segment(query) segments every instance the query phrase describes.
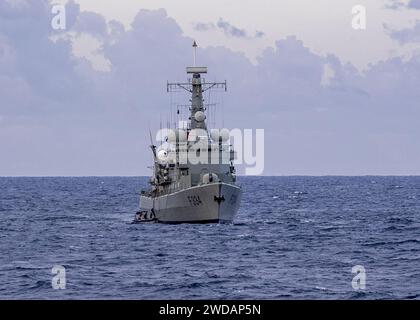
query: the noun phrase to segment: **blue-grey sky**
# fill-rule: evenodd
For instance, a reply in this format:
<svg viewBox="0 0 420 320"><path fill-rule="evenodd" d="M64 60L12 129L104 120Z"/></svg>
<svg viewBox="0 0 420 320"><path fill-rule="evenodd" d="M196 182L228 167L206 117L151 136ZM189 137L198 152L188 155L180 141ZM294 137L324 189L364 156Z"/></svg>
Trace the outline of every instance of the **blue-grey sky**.
<svg viewBox="0 0 420 320"><path fill-rule="evenodd" d="M316 1L257 1L232 1L228 7L218 2L207 2L201 9L187 6L198 1L180 1L176 7L169 1L67 1L67 30L63 32L52 30L50 2L44 0L0 0L0 175L148 175L151 159L148 148L148 128L157 129L160 117L169 114L169 97L166 93L166 80L183 80L185 67L192 61L191 44L194 37L200 43L199 62L209 67L209 79L228 80L229 91L223 98L225 125L229 128L265 128L265 175L313 175L420 174L420 5L418 0L404 1ZM367 9L367 30L351 29L351 6L365 2Z"/></svg>

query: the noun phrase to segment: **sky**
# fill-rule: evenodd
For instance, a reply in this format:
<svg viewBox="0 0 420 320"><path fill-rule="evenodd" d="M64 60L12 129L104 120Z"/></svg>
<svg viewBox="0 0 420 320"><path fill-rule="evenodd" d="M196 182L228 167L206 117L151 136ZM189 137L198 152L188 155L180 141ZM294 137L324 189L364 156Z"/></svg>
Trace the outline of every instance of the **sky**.
<svg viewBox="0 0 420 320"><path fill-rule="evenodd" d="M166 81L182 81L186 79L185 66L192 64L191 44L194 39L199 43L198 62L209 67L208 80L228 80L227 94L216 93L212 98L222 103L223 125L229 128L265 129L264 175L420 175L420 0L395 1L303 0L286 1L252 0L211 1L163 0L146 1L128 0L115 1L93 0L53 2L66 5L66 30L54 30L51 26L51 3L46 0L0 0L0 176L49 176L150 175L149 128L157 130L161 119L167 119L173 98L180 102L188 97L178 95L174 97L166 94ZM352 25L352 7L357 4L366 6L366 30L353 30Z"/></svg>

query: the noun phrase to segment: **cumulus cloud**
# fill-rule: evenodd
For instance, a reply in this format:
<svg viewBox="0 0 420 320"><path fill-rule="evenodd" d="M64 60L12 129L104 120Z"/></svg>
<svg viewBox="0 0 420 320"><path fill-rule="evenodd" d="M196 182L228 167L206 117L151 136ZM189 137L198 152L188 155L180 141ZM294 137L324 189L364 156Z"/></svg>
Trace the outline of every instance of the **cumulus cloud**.
<svg viewBox="0 0 420 320"><path fill-rule="evenodd" d="M261 38L264 37L265 33L262 31L258 31L258 29L255 33L255 37L257 38Z"/></svg>
<svg viewBox="0 0 420 320"><path fill-rule="evenodd" d="M80 33L88 33L100 38L107 35L107 24L103 16L96 13L90 12L80 12L80 13L76 22L72 29Z"/></svg>
<svg viewBox="0 0 420 320"><path fill-rule="evenodd" d="M0 1L0 175L124 175L149 174L145 169L150 163L150 157L144 156L148 146L148 128L156 128L161 114L164 118L169 112L169 98L165 94L166 80L184 80L185 66L191 63L191 39L185 36L176 21L163 10L140 10L128 30L116 21L107 23L99 15L83 12L72 2L73 19L68 32L95 34L102 40L101 52L111 65L108 72L94 70L88 60L73 56L71 35L52 41L50 2L43 0L22 1L20 6L13 6L8 2ZM420 151L418 145L420 110L417 105L420 100L420 56L414 56L408 61L392 58L373 65L361 74L352 64L345 64L335 55L320 56L295 37L291 36L280 40L262 53L256 64L251 63L244 54L220 47L199 48L199 62L209 67L209 78L227 79L229 90L224 99L224 122L227 127L264 128L266 137L266 174L420 174ZM222 27L239 37L247 33L224 22Z"/></svg>
<svg viewBox="0 0 420 320"><path fill-rule="evenodd" d="M408 28L399 30L394 30L386 26L385 27L385 28L390 36L395 40L402 44L412 43L416 42L420 42L420 20L417 20L412 28Z"/></svg>
<svg viewBox="0 0 420 320"><path fill-rule="evenodd" d="M215 24L210 22L208 23L203 23L199 22L194 25L194 29L198 31L207 31L216 29L216 28Z"/></svg>
<svg viewBox="0 0 420 320"><path fill-rule="evenodd" d="M410 0L409 4L408 2L408 7L414 9L420 9L420 0Z"/></svg>
<svg viewBox="0 0 420 320"><path fill-rule="evenodd" d="M205 23L196 23L193 28L197 31L207 31L214 30L218 29L222 31L226 36L231 37L247 39L256 38L261 38L265 36L264 32L256 30L254 35L249 35L247 31L244 29L239 28L235 26L221 18L220 17L216 24L211 22Z"/></svg>
<svg viewBox="0 0 420 320"><path fill-rule="evenodd" d="M226 21L221 18L220 18L218 22L217 23L217 27L223 30L225 34L229 36L241 38L245 38L248 37L248 36L245 30L243 29L238 28Z"/></svg>
<svg viewBox="0 0 420 320"><path fill-rule="evenodd" d="M387 34L393 39L397 41L401 44L416 43L420 42L420 20L417 20L411 28L407 28L398 30L389 26L386 24L384 24L384 29ZM395 1L388 2L386 6L390 9L420 9L420 0L410 0L409 2Z"/></svg>
<svg viewBox="0 0 420 320"><path fill-rule="evenodd" d="M420 9L420 0L408 0L410 1L391 0L386 3L385 7L389 9L399 10L402 9Z"/></svg>
<svg viewBox="0 0 420 320"><path fill-rule="evenodd" d="M394 10L398 10L403 9L407 7L407 3L397 0L390 0L385 3L385 8Z"/></svg>
<svg viewBox="0 0 420 320"><path fill-rule="evenodd" d="M3 2L3 7L0 13L0 45L3 49L1 68L8 68L7 79L2 73L2 78L6 83L5 87L0 82L0 90L8 87L7 83L21 83L20 87L14 90L25 90L26 94L22 96L11 94L6 91L3 96L2 107L10 112L14 112L25 105L27 112L32 113L37 107L28 107L30 100L40 108L50 108L52 100L60 100L69 101L73 99L76 93L83 92L83 81L74 70L78 62L73 58L70 40L61 39L53 42L49 37L52 31L50 26L51 12L48 2L44 1L20 1L17 5L13 5L8 2ZM15 104L17 98L27 102L20 104Z"/></svg>

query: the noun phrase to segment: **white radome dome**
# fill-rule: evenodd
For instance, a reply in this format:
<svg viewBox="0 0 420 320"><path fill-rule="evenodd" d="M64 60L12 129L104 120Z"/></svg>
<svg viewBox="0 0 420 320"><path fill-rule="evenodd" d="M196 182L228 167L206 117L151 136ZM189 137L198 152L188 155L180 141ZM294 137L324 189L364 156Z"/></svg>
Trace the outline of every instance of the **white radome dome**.
<svg viewBox="0 0 420 320"><path fill-rule="evenodd" d="M219 139L219 130L217 129L211 129L210 134L211 137L213 141L217 142Z"/></svg>
<svg viewBox="0 0 420 320"><path fill-rule="evenodd" d="M222 136L222 141L225 142L229 140L230 138L230 131L227 129L222 129L220 132L221 138Z"/></svg>
<svg viewBox="0 0 420 320"><path fill-rule="evenodd" d="M176 141L176 131L171 129L169 129L168 132L167 138L167 142L171 143L175 143Z"/></svg>
<svg viewBox="0 0 420 320"><path fill-rule="evenodd" d="M220 129L222 130L216 129L212 129L211 132L211 137L213 141L218 142L219 142L220 137L223 142L224 142L228 141L230 138L230 133L228 129Z"/></svg>
<svg viewBox="0 0 420 320"><path fill-rule="evenodd" d="M203 122L206 118L205 114L203 114L205 113L201 111L197 111L194 116L196 121L199 122Z"/></svg>
<svg viewBox="0 0 420 320"><path fill-rule="evenodd" d="M157 154L157 157L160 162L167 162L168 160L168 152L165 150L159 150Z"/></svg>

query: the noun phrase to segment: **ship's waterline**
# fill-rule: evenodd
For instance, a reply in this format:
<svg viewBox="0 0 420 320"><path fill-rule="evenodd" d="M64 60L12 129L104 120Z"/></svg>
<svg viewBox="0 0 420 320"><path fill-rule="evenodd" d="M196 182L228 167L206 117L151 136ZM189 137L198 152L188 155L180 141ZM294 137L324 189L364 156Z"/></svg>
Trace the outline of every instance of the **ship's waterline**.
<svg viewBox="0 0 420 320"><path fill-rule="evenodd" d="M238 186L222 183L214 183L201 186L193 187L160 197L156 198L141 196L141 202L142 208L154 211L157 222L168 223L228 223L232 222L239 208L241 197L241 190Z"/></svg>

